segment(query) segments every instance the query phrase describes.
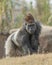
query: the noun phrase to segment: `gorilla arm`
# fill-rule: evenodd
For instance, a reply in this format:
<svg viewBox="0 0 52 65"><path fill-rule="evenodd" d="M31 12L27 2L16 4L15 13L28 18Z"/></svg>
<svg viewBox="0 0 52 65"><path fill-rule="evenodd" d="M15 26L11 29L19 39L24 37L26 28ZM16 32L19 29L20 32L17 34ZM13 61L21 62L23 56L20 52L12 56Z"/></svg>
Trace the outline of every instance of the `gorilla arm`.
<svg viewBox="0 0 52 65"><path fill-rule="evenodd" d="M39 44L39 37L41 30L41 24L38 22L36 22L36 30L34 34L32 35L31 42L32 50L33 48L34 52L37 52Z"/></svg>
<svg viewBox="0 0 52 65"><path fill-rule="evenodd" d="M32 51L31 50L29 39L29 35L24 28L22 28L17 32L19 33L16 32L12 40L13 40L14 44L15 43L19 50L22 49L21 52L22 50L22 55L23 53L26 54L31 54Z"/></svg>

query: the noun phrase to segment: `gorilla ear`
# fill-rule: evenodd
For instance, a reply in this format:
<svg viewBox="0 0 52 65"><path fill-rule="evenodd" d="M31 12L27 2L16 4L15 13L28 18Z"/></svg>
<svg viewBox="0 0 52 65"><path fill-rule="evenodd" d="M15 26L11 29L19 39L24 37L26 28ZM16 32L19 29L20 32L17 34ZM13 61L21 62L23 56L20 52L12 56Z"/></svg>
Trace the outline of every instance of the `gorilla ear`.
<svg viewBox="0 0 52 65"><path fill-rule="evenodd" d="M41 31L41 26L40 22L36 22L36 31L35 32L38 37Z"/></svg>

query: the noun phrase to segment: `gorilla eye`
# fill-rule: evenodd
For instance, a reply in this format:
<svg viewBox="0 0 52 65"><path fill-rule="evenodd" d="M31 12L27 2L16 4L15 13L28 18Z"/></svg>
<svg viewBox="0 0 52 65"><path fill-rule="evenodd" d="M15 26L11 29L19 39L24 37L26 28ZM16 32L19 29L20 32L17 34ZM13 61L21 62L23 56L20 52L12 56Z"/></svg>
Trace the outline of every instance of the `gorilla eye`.
<svg viewBox="0 0 52 65"><path fill-rule="evenodd" d="M35 24L31 24L33 25L29 25L29 27L35 27Z"/></svg>

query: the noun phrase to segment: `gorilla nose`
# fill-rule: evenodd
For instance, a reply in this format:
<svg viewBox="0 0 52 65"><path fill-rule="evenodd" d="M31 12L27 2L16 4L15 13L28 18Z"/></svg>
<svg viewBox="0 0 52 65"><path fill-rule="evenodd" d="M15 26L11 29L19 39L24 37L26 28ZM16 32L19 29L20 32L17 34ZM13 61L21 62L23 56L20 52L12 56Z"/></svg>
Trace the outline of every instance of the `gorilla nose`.
<svg viewBox="0 0 52 65"><path fill-rule="evenodd" d="M32 28L30 28L30 31L32 31Z"/></svg>

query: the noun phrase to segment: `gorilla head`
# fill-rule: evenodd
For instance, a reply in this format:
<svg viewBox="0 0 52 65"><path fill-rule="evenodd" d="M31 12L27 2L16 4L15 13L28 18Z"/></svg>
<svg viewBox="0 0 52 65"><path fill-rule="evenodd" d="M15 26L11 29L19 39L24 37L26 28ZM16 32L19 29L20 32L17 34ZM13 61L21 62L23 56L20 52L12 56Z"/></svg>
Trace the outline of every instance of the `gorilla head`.
<svg viewBox="0 0 52 65"><path fill-rule="evenodd" d="M34 20L34 18L30 13L26 15L24 19L25 19L25 27L26 31L30 34L33 34L35 32L36 28L36 24Z"/></svg>
<svg viewBox="0 0 52 65"><path fill-rule="evenodd" d="M26 30L29 34L33 34L35 32L36 28L36 24L34 23L30 23L32 24L26 24L25 28L26 26Z"/></svg>

